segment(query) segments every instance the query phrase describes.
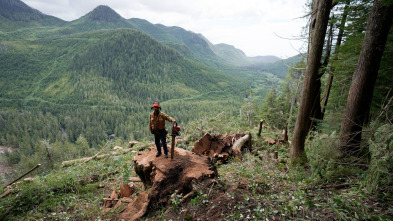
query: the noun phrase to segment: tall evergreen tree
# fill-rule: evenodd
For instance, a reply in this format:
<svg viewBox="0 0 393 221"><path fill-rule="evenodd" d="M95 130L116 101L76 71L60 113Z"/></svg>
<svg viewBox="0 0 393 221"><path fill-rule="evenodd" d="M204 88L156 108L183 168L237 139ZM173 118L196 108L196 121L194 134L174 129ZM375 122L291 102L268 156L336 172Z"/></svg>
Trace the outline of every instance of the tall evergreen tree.
<svg viewBox="0 0 393 221"><path fill-rule="evenodd" d="M313 12L316 15L312 17L310 25L310 40L308 55L306 70L304 79L300 104L296 121L291 150L291 162L300 162L306 159L304 148L305 140L308 133L311 121L311 113L316 102L319 103L320 85L318 85L319 79L318 71L320 67L321 63L320 64L324 44L325 36L329 18L330 10L332 6L332 0L315 0L313 7Z"/></svg>
<svg viewBox="0 0 393 221"><path fill-rule="evenodd" d="M390 27L392 23L393 15L393 4L384 2L381 0L375 0L373 6L367 25L366 32L357 66L353 76L344 117L341 128L340 135L341 148L345 155L353 155L359 153L363 124L368 117L374 89L382 56L384 51Z"/></svg>

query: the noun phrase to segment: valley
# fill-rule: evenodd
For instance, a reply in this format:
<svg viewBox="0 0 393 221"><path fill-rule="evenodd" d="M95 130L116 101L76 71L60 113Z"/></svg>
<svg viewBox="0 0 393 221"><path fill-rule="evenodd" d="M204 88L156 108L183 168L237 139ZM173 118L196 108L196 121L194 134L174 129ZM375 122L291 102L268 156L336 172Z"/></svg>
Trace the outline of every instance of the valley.
<svg viewBox="0 0 393 221"><path fill-rule="evenodd" d="M393 168L393 129L392 86L393 42L391 13L393 4L376 0L334 2L323 0L306 3L304 15L310 22L316 19L318 26L305 23L300 38L309 49L285 60L272 55L249 57L235 46L222 43L214 44L202 34L189 31L182 27L154 24L142 18L124 18L109 6L99 5L78 18L68 21L43 13L19 0L0 0L0 185L4 186L32 168L36 168L27 179L0 190L0 220L111 220L136 218L145 220L393 220L393 181L391 172ZM156 137L149 130L149 115L155 102L160 104L161 111L174 118L181 129L181 137L166 137L169 146L173 146L173 160L158 154L153 142ZM385 32L378 35L368 29L384 24ZM391 22L379 22L372 18L381 16ZM171 130L172 123L166 122L166 129ZM380 45L367 44L371 39ZM276 4L288 4L287 0Z"/></svg>

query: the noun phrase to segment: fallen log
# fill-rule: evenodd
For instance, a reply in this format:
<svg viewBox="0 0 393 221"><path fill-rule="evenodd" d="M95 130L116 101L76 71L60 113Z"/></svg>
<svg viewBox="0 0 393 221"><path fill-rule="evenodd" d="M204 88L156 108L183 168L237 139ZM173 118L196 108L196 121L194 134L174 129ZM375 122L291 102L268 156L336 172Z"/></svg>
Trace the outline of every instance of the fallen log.
<svg viewBox="0 0 393 221"><path fill-rule="evenodd" d="M9 189L7 189L1 196L0 194L0 199L5 197L11 194L13 192Z"/></svg>
<svg viewBox="0 0 393 221"><path fill-rule="evenodd" d="M140 142L137 141L130 141L129 144L129 148L131 148L136 144Z"/></svg>
<svg viewBox="0 0 393 221"><path fill-rule="evenodd" d="M36 169L40 166L41 166L41 164L37 164L37 165L22 175L13 181L9 183L9 184L4 187L4 188L11 185L22 178Z"/></svg>
<svg viewBox="0 0 393 221"><path fill-rule="evenodd" d="M79 162L83 162L81 165L91 160L96 159L101 159L112 156L124 154L131 151L134 151L134 148L128 148L126 149L115 151L110 152L110 153L98 155L97 154L91 157L88 157L77 159L67 161L63 161L62 163L62 167L66 167L74 164ZM148 146L149 145L142 145L137 148L144 148Z"/></svg>
<svg viewBox="0 0 393 221"><path fill-rule="evenodd" d="M247 134L245 135L236 141L233 145L234 154L232 155L237 156L239 156L241 160L241 152L242 148L246 142L250 142L250 136L251 135Z"/></svg>

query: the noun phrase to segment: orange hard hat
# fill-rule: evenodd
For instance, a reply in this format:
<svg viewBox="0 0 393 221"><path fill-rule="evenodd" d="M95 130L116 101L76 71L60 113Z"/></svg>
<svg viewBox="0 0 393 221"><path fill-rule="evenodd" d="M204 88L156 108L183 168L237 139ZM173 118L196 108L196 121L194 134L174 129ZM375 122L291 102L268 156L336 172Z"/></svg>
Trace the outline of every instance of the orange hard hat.
<svg viewBox="0 0 393 221"><path fill-rule="evenodd" d="M155 107L157 107L161 109L161 108L158 102L155 102L151 108L152 109Z"/></svg>

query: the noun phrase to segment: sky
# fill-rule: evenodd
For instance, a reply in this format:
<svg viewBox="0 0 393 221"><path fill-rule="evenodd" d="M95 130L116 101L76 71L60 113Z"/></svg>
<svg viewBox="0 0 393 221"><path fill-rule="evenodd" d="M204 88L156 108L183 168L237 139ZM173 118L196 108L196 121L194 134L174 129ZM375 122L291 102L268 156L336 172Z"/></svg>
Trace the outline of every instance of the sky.
<svg viewBox="0 0 393 221"><path fill-rule="evenodd" d="M54 16L67 21L71 21L77 19L91 11L99 5L106 5L114 10L124 18L138 18L147 20L154 24L162 24L166 26L178 26L195 33L199 33L206 37L213 44L225 43L233 46L241 50L249 57L257 56L274 55L281 58L288 58L304 51L305 46L303 40L298 40L307 21L304 17L306 13L305 5L307 0L22 0L23 2L45 14Z"/></svg>

